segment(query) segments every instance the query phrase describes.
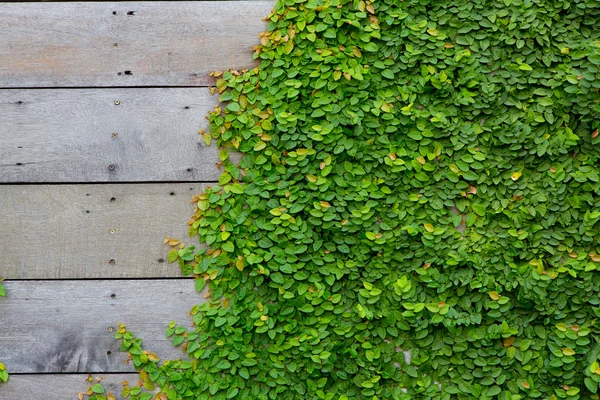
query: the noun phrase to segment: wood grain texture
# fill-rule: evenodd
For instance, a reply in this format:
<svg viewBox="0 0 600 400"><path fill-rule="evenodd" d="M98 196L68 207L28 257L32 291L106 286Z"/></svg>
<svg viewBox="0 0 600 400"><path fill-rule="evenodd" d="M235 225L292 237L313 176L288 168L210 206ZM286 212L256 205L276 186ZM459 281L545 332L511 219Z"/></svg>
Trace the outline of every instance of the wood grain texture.
<svg viewBox="0 0 600 400"><path fill-rule="evenodd" d="M132 278L181 276L178 265L165 262L169 247L162 243L166 235L191 244L197 242L189 238L187 221L193 212L193 206L190 202L194 194L204 192L204 184L123 184L83 185L0 185L0 277L8 279ZM0 305L0 315L4 311Z"/></svg>
<svg viewBox="0 0 600 400"><path fill-rule="evenodd" d="M5 400L78 400L77 392L87 392L91 385L86 374L44 374L40 375L30 374L12 375L7 383L0 385L0 399ZM135 385L139 378L138 374L132 373L123 373L119 374L95 374L92 378L103 378L101 382L104 385L106 390L111 392L119 400L124 399L120 396L123 381L128 381L131 385Z"/></svg>
<svg viewBox="0 0 600 400"><path fill-rule="evenodd" d="M209 126L205 116L219 101L206 88L98 89L0 90L0 182L107 182L140 181L215 181L221 175L215 165L219 160L216 146L206 146L197 131Z"/></svg>
<svg viewBox="0 0 600 400"><path fill-rule="evenodd" d="M5 282L8 297L0 299L0 357L9 372L20 373L134 372L133 366L125 363L127 355L119 351L119 342L114 339L114 330L120 322L125 323L130 331L144 339L144 348L154 352L162 359L180 358L183 354L179 348L174 348L164 332L169 322L175 320L188 327L191 321L186 314L195 305L205 301L202 295L195 293L193 279L173 279L169 280L137 280L9 281Z"/></svg>
<svg viewBox="0 0 600 400"><path fill-rule="evenodd" d="M204 86L211 83L210 71L254 66L251 48L259 43L258 34L265 30L267 24L263 20L273 7L274 1L204 1L196 2L174 1L150 1L152 2L3 3L0 21L0 87L75 87L106 86Z"/></svg>

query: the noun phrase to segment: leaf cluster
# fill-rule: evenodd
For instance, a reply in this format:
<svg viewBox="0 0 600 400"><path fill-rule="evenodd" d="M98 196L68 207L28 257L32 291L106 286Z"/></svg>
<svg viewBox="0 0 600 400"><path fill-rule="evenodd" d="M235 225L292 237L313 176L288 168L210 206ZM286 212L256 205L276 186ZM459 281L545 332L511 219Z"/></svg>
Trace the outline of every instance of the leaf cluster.
<svg viewBox="0 0 600 400"><path fill-rule="evenodd" d="M187 353L187 360L160 362L142 349L141 341L123 328L117 334L139 370L159 389L156 399L442 399L597 399L600 382L600 245L599 168L600 2L593 0L464 0L431 2L424 0L279 0L255 54L261 65L251 71L226 71L216 83L222 105L210 114L210 134L218 145L244 153L238 166L229 161L227 150L221 153L224 171L217 185L198 197L189 232L210 248L185 247L171 251L168 258L198 278L198 289L210 292L210 301L192 309L193 328L171 324L167 335Z"/></svg>

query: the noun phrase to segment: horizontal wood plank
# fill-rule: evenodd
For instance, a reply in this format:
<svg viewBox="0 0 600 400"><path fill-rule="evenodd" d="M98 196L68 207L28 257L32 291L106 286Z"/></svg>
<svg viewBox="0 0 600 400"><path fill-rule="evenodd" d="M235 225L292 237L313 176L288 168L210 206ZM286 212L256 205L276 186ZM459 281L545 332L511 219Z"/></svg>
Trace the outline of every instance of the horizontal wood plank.
<svg viewBox="0 0 600 400"><path fill-rule="evenodd" d="M265 30L267 24L263 20L273 7L274 1L153 1L143 2L3 3L0 21L0 87L65 87L118 86L205 86L211 83L209 71L250 67L256 65L252 58L252 48L259 43L258 34Z"/></svg>
<svg viewBox="0 0 600 400"><path fill-rule="evenodd" d="M12 279L130 278L157 277L172 277L181 276L179 266L165 262L169 247L163 244L166 235L191 243L196 242L189 238L187 221L193 212L193 206L190 202L194 194L203 193L205 184L178 184L34 185L0 185L0 236L2 240L0 247L0 277ZM0 305L0 315L4 311Z"/></svg>
<svg viewBox="0 0 600 400"><path fill-rule="evenodd" d="M0 385L0 399L5 400L35 400L39 399L48 400L78 400L78 392L86 392L91 385L88 374L25 374L21 375L12 375L7 383ZM127 381L131 385L136 385L139 378L138 374L134 373L123 373L119 374L98 374L93 376L94 382L98 379L102 379L101 383L103 384L107 392L111 392L119 400L123 399L121 396L122 382Z"/></svg>
<svg viewBox="0 0 600 400"><path fill-rule="evenodd" d="M0 90L0 182L112 182L135 181L216 181L221 173L214 164L220 161L215 146L206 146L197 130L207 128L206 114L219 102L206 88L98 89Z"/></svg>
<svg viewBox="0 0 600 400"><path fill-rule="evenodd" d="M194 282L190 279L174 279L174 280L14 281L5 282L8 297L0 299L0 358L9 372L20 373L134 372L133 366L125 363L127 355L119 351L119 342L114 339L114 331L120 322L125 323L130 330L143 339L145 348L156 353L160 358L173 359L182 357L181 349L172 347L170 340L165 337L165 329L170 321L175 320L189 327L190 321L186 314L194 305L204 301L203 296L194 292Z"/></svg>

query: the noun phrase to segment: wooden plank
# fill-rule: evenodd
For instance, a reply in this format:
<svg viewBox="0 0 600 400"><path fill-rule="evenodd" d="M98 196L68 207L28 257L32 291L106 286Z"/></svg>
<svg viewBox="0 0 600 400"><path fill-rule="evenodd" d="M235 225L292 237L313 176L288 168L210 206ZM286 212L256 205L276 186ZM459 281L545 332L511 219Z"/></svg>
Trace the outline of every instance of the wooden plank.
<svg viewBox="0 0 600 400"><path fill-rule="evenodd" d="M216 181L220 174L215 165L219 161L217 148L204 145L198 130L207 127L206 115L219 101L205 88L180 88L174 89L154 88L150 89L72 89L0 90L0 182L90 182L157 181Z"/></svg>
<svg viewBox="0 0 600 400"><path fill-rule="evenodd" d="M169 247L162 243L166 235L191 243L186 222L193 212L193 206L190 202L194 194L203 193L204 184L180 184L64 185L0 185L0 236L2 240L0 262L0 277L12 279L128 278L159 277L172 277L181 276L178 266L165 262Z"/></svg>
<svg viewBox="0 0 600 400"><path fill-rule="evenodd" d="M22 375L12 375L7 383L0 385L0 398L4 400L34 400L38 399L49 400L78 400L77 392L87 392L91 384L87 381L88 375L84 374L24 374ZM139 378L139 374L129 373L123 373L119 374L104 374L94 375L93 378L103 378L102 383L107 391L112 392L118 400L124 399L120 396L123 381L127 381L132 385L136 385Z"/></svg>
<svg viewBox="0 0 600 400"><path fill-rule="evenodd" d="M252 47L259 43L258 34L265 30L267 24L261 19L268 15L275 1L207 1L203 2L165 1L151 2L3 3L0 17L0 87L79 87L102 86L204 86L213 82L208 75L211 70L251 67L257 65L252 60Z"/></svg>
<svg viewBox="0 0 600 400"><path fill-rule="evenodd" d="M193 279L172 279L168 280L115 280L27 281L5 281L7 297L0 300L0 358L9 372L22 373L134 372L133 366L125 363L127 355L119 351L119 342L114 339L114 330L120 322L125 323L129 329L144 340L145 348L154 352L161 358L181 358L181 349L172 347L170 340L165 337L165 330L171 319L189 327L191 321L186 315L193 305L205 301L202 295L195 293Z"/></svg>

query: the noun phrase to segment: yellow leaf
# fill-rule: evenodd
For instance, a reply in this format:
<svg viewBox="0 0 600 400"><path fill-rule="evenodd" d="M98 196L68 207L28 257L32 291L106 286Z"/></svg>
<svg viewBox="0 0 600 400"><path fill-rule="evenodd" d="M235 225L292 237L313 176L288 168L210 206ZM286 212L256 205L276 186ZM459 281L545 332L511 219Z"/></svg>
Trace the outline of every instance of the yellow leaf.
<svg viewBox="0 0 600 400"><path fill-rule="evenodd" d="M596 262L600 262L600 255L596 254L590 254L590 256L592 260L592 261Z"/></svg>
<svg viewBox="0 0 600 400"><path fill-rule="evenodd" d="M499 300L502 296L498 293L496 291L492 291L487 294L491 297L489 298L491 298L495 301Z"/></svg>
<svg viewBox="0 0 600 400"><path fill-rule="evenodd" d="M528 382L525 381L521 383L522 386L527 389L530 389L530 386Z"/></svg>
<svg viewBox="0 0 600 400"><path fill-rule="evenodd" d="M169 241L169 245L172 246L177 246L180 242L180 241L176 239L172 239Z"/></svg>
<svg viewBox="0 0 600 400"><path fill-rule="evenodd" d="M577 353L572 349L570 348L562 348L562 350L563 354L567 356L571 356Z"/></svg>
<svg viewBox="0 0 600 400"><path fill-rule="evenodd" d="M439 33L436 28L431 28L426 31L432 36L438 36L439 34Z"/></svg>
<svg viewBox="0 0 600 400"><path fill-rule="evenodd" d="M432 224L427 223L423 225L425 230L428 232L433 232L435 229Z"/></svg>
<svg viewBox="0 0 600 400"><path fill-rule="evenodd" d="M320 201L320 203L321 207L326 208L326 209L331 207L330 203L329 203L326 201Z"/></svg>
<svg viewBox="0 0 600 400"><path fill-rule="evenodd" d="M556 328L560 331L564 332L567 331L568 328L567 328L566 324L562 323L558 323L560 324L556 324Z"/></svg>
<svg viewBox="0 0 600 400"><path fill-rule="evenodd" d="M264 315L263 314L260 318L261 321L266 321L268 320L268 316Z"/></svg>
<svg viewBox="0 0 600 400"><path fill-rule="evenodd" d="M259 151L265 148L266 147L266 143L262 141L260 141L256 143L253 149L255 151Z"/></svg>
<svg viewBox="0 0 600 400"><path fill-rule="evenodd" d="M522 173L520 172L515 172L511 175L511 179L514 181L516 181L521 177Z"/></svg>
<svg viewBox="0 0 600 400"><path fill-rule="evenodd" d="M240 271L243 271L244 268L244 264L242 260L237 260L235 264L237 269Z"/></svg>
<svg viewBox="0 0 600 400"><path fill-rule="evenodd" d="M147 352L148 360L152 362L158 362L160 360L158 356L155 353L151 352Z"/></svg>
<svg viewBox="0 0 600 400"><path fill-rule="evenodd" d="M416 159L420 164L424 165L426 162L425 158L421 156L419 157L416 158Z"/></svg>
<svg viewBox="0 0 600 400"><path fill-rule="evenodd" d="M371 5L373 4L368 4L366 7L366 9L369 13L374 14L375 14L375 11L373 6Z"/></svg>
<svg viewBox="0 0 600 400"><path fill-rule="evenodd" d="M261 312L262 312L264 307L263 306L261 302L260 301L257 305L257 307L260 313Z"/></svg>

